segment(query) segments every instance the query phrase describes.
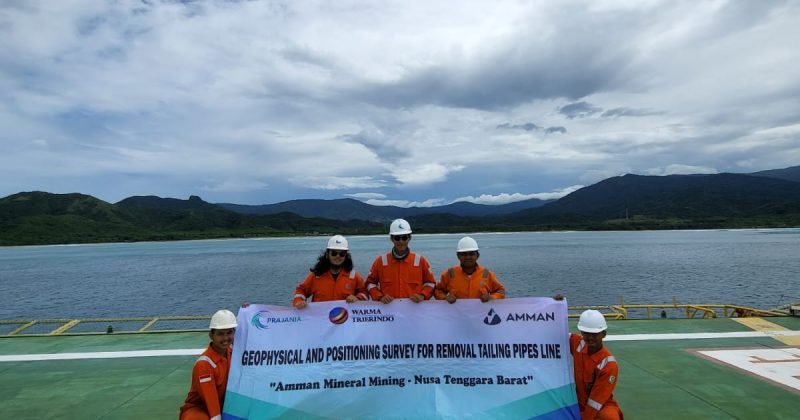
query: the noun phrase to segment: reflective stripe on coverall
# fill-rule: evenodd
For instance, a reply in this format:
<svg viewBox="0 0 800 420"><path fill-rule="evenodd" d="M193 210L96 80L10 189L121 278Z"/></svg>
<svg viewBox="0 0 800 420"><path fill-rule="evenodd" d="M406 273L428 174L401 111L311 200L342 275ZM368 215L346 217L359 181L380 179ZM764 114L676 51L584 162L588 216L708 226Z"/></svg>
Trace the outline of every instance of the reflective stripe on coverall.
<svg viewBox="0 0 800 420"><path fill-rule="evenodd" d="M227 357L220 356L210 345L195 362L192 372L191 387L184 404L180 409L180 420L197 420L201 419L220 420L222 412L230 365L231 348L227 348Z"/></svg>
<svg viewBox="0 0 800 420"><path fill-rule="evenodd" d="M393 257L391 252L376 258L366 279L366 287L372 299L378 301L386 294L396 298L407 298L415 294L421 294L427 299L431 298L436 282L435 278L430 268L430 264L424 256L410 252L402 261Z"/></svg>
<svg viewBox="0 0 800 420"><path fill-rule="evenodd" d="M618 366L616 360L609 350L604 347L594 354L588 355L588 347L582 337L576 334L570 334L570 345L574 363L574 371L577 397L582 420L601 419L623 419L622 413L612 394L618 378Z"/></svg>
<svg viewBox="0 0 800 420"><path fill-rule="evenodd" d="M367 300L366 290L363 278L355 270L351 272L340 271L335 281L330 271L324 273L320 276L316 276L313 272L308 275L302 283L297 286L293 301L293 305L310 297L312 302L316 302L340 300L344 300L350 295L354 295L360 300Z"/></svg>
<svg viewBox="0 0 800 420"><path fill-rule="evenodd" d="M435 286L435 295L437 299L445 299L449 292L459 299L466 298L480 298L482 294L487 293L491 295L492 299L501 299L505 298L504 286L497 279L494 273L490 270L482 266L478 265L475 270L471 275L467 275L460 265L450 268L441 274L439 283Z"/></svg>

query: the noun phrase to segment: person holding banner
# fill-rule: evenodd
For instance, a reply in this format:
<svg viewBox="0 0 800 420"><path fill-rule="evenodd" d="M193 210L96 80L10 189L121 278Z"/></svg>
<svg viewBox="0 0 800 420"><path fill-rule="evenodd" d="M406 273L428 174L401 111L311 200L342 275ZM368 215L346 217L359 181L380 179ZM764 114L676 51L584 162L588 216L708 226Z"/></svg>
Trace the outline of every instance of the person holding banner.
<svg viewBox="0 0 800 420"><path fill-rule="evenodd" d="M311 298L313 302L344 300L350 304L358 300L367 300L366 291L363 278L353 268L353 262L349 250L348 240L340 235L335 235L329 239L326 250L319 256L315 266L310 269L311 273L296 288L292 305L299 310L307 306L306 299Z"/></svg>
<svg viewBox="0 0 800 420"><path fill-rule="evenodd" d="M615 420L623 418L621 409L613 397L613 392L618 376L618 366L616 360L610 351L602 345L606 335L607 325L605 318L598 310L585 310L580 316L578 326L580 334L570 334L570 345L573 358L576 390L580 413L582 420L598 419L605 420Z"/></svg>
<svg viewBox="0 0 800 420"><path fill-rule="evenodd" d="M220 420L228 379L234 333L237 326L236 316L229 310L219 310L212 316L209 327L210 344L195 362L192 372L191 386L184 404L180 408L180 420Z"/></svg>
<svg viewBox="0 0 800 420"><path fill-rule="evenodd" d="M393 248L389 253L376 257L372 265L366 280L367 289L372 299L387 304L396 298L407 298L416 303L432 298L436 281L426 258L420 254L412 252L409 247L412 231L409 223L403 219L396 219L391 223L389 233Z"/></svg>
<svg viewBox="0 0 800 420"><path fill-rule="evenodd" d="M456 252L460 265L449 268L441 274L440 280L434 291L436 299L445 300L452 304L458 299L469 298L474 299L479 298L483 303L493 299L505 299L505 292L503 284L498 281L494 273L485 267L479 265L477 261L480 255L477 242L469 236L461 238L458 242Z"/></svg>

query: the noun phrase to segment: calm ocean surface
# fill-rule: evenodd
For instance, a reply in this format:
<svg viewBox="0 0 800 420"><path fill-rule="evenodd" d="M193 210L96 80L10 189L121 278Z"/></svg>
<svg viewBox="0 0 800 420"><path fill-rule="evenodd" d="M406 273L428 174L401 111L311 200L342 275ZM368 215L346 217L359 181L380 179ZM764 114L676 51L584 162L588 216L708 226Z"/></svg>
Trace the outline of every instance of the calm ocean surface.
<svg viewBox="0 0 800 420"><path fill-rule="evenodd" d="M627 303L669 303L675 295L680 303L730 303L766 308L800 300L800 229L767 230L608 232L571 232L474 234L482 250L479 262L491 268L505 285L508 297L567 295L570 305L617 303L622 295ZM289 305L293 292L328 241L326 237L220 240L61 246L0 247L0 291L3 295L0 319L209 314L222 306L235 310L241 302ZM462 235L414 235L410 247L428 258L437 277L448 267L456 264L455 244ZM391 247L388 236L348 237L357 270L365 276L373 259Z"/></svg>

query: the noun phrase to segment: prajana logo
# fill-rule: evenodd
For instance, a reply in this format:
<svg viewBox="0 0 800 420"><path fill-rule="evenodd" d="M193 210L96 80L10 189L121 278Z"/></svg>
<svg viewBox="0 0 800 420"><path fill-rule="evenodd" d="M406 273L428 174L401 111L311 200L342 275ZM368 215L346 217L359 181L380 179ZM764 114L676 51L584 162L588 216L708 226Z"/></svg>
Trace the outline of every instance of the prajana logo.
<svg viewBox="0 0 800 420"><path fill-rule="evenodd" d="M251 320L251 325L258 329L263 330L268 329L269 317L269 311L260 311L254 314Z"/></svg>
<svg viewBox="0 0 800 420"><path fill-rule="evenodd" d="M329 313L329 320L334 324L338 325L342 324L347 321L349 317L349 313L345 308L341 307L334 307Z"/></svg>
<svg viewBox="0 0 800 420"><path fill-rule="evenodd" d="M269 310L264 310L256 313L251 319L251 325L260 330L265 330L270 328L270 325L279 324L301 322L302 320L300 316L272 316Z"/></svg>
<svg viewBox="0 0 800 420"><path fill-rule="evenodd" d="M492 307L483 321L485 325L497 325L501 323L501 319L497 314L493 308Z"/></svg>

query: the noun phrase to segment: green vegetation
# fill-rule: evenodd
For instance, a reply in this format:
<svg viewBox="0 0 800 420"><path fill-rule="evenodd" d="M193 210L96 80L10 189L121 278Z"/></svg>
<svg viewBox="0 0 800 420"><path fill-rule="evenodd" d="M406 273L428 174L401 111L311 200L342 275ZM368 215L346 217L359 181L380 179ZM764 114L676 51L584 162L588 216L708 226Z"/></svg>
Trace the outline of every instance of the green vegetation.
<svg viewBox="0 0 800 420"><path fill-rule="evenodd" d="M0 246L20 245L152 241L301 235L364 234L383 232L386 228L380 223L360 221L343 222L318 218L305 218L289 213L264 216L248 216L228 211L195 198L199 208L170 209L166 207L146 208L139 206L129 206L122 202L112 205L90 196L79 194L53 194L41 192L18 193L0 200Z"/></svg>
<svg viewBox="0 0 800 420"><path fill-rule="evenodd" d="M417 233L442 233L495 231L611 230L714 229L800 227L800 182L789 180L797 167L767 172L780 178L734 174L663 176L658 177L631 175L610 178L549 203L535 202L517 204L525 206L491 211L474 205L452 205L429 209L380 208L351 200L300 200L259 207L207 203L195 195L186 200L155 197L133 197L111 204L83 194L53 194L42 192L19 193L0 199L0 246L19 245L175 240L253 237L346 234L385 234L389 220L398 217L409 218Z"/></svg>

